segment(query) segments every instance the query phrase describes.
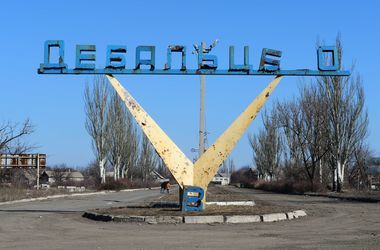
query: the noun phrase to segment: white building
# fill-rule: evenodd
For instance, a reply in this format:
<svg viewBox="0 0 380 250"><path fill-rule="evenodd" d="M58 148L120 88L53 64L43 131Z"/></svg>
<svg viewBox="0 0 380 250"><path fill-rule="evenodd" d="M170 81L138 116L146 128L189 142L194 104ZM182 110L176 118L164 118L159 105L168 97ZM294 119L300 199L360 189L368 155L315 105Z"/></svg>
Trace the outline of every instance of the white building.
<svg viewBox="0 0 380 250"><path fill-rule="evenodd" d="M220 173L218 172L213 178L211 182L215 184L224 185L229 185L230 181L230 175L228 175L225 173Z"/></svg>

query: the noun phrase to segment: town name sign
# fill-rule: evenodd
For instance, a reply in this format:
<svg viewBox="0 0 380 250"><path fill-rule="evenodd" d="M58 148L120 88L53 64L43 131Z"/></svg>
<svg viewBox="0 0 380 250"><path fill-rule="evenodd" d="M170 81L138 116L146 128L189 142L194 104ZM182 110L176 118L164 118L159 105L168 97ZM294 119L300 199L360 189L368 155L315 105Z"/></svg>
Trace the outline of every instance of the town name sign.
<svg viewBox="0 0 380 250"><path fill-rule="evenodd" d="M40 64L38 74L105 74L110 83L123 101L132 115L180 186L180 202L182 211L200 211L204 209L206 198L206 191L209 184L221 165L257 115L260 110L280 81L285 76L350 76L350 71L340 71L337 47L331 46L320 46L317 51L317 62L318 70L301 69L293 70L282 70L280 64L282 52L278 50L263 48L258 69L254 69L249 63L249 46L244 46L243 64L236 64L234 54L234 46L229 46L229 68L224 70L218 69L218 61L217 56L210 53L215 44L207 48L203 42L200 46L194 45L197 56L197 69L188 69L186 63L186 47L182 45L169 45L166 52L167 61L162 69L156 69L155 56L155 46L137 46L135 56L135 67L130 69L126 67L127 46L109 45L105 56L105 68L96 68L96 45L76 45L76 51L75 68L71 69L66 64L64 54L64 40L47 40L44 46L44 63ZM179 148L154 120L121 84L116 78L115 74L149 75L153 74L160 75L269 75L276 76L267 86L247 107L203 154L193 163ZM172 53L177 53L181 58L181 67L177 69L172 69ZM52 60L51 55L52 49L58 50L58 57Z"/></svg>
<svg viewBox="0 0 380 250"><path fill-rule="evenodd" d="M249 47L245 45L243 64L236 64L235 59L234 46L229 46L229 67L225 70L218 69L218 59L216 55L211 55L208 50L200 49L197 52L197 62L198 64L196 69L188 69L186 63L186 46L180 45L169 45L166 52L167 62L162 69L156 69L155 55L156 51L155 46L137 46L135 54L135 67L128 69L126 65L127 47L123 45L108 45L105 57L105 68L96 68L96 45L76 45L75 68L69 69L65 61L64 55L65 49L64 40L47 40L44 46L44 63L41 64L37 72L41 74L137 74L176 75L266 75L299 76L349 76L349 71L340 71L337 49L333 46L322 46L317 49L317 62L318 70L303 69L291 70L282 70L280 66L282 51L266 48L262 49L260 63L257 69L253 69L253 67L249 62ZM181 57L181 67L178 69L172 69L172 53L178 53ZM51 51L53 48L58 49L58 59L54 62L51 61ZM149 53L149 58L143 58L141 57ZM324 59L330 58L331 63Z"/></svg>

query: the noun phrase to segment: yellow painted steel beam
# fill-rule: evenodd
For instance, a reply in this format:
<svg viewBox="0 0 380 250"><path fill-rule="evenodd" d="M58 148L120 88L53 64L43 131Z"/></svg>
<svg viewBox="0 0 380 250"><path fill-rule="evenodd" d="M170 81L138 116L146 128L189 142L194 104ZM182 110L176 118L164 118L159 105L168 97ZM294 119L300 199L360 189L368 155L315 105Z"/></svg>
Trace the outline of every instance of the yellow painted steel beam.
<svg viewBox="0 0 380 250"><path fill-rule="evenodd" d="M213 145L209 147L206 151L194 164L194 185L204 188L205 192L209 183L215 175L220 166L227 157L253 120L282 78L282 76L277 76L243 112L239 116L225 131L216 141Z"/></svg>
<svg viewBox="0 0 380 250"><path fill-rule="evenodd" d="M193 185L193 164L177 146L168 136L149 115L120 83L116 78L111 75L106 75L111 84L117 92L120 97L125 103L129 111L133 115L145 134L148 138L174 177L182 188L185 185Z"/></svg>
<svg viewBox="0 0 380 250"><path fill-rule="evenodd" d="M230 126L226 130L206 152L193 164L138 103L120 83L117 79L110 75L106 76L140 126L162 159L181 187L185 185L191 185L202 187L206 193L207 187L209 183L215 175L219 167L229 154L233 148L249 126L282 78L282 76L276 77Z"/></svg>

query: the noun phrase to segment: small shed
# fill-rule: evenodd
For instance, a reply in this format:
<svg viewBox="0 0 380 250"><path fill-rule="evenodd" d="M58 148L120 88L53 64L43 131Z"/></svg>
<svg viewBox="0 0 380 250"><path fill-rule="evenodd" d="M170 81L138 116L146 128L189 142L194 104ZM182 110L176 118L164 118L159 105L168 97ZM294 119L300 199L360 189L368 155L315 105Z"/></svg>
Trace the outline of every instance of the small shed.
<svg viewBox="0 0 380 250"><path fill-rule="evenodd" d="M226 174L228 173L223 173L217 172L217 173L213 178L211 182L215 184L224 185L229 185L230 181L230 175Z"/></svg>

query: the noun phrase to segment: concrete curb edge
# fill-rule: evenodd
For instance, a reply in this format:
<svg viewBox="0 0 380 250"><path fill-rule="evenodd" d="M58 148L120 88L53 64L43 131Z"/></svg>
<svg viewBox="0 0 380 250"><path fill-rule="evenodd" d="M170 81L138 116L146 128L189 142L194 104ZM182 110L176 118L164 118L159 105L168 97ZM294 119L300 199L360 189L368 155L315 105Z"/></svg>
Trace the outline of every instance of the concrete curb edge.
<svg viewBox="0 0 380 250"><path fill-rule="evenodd" d="M304 210L296 210L291 212L281 213L275 213L259 215L230 215L226 216L222 215L196 216L131 216L115 216L107 214L101 214L94 212L85 212L82 217L96 221L109 222L111 221L116 222L138 223L157 224L182 224L180 223L189 224L216 224L214 223L223 224L252 223L263 222L275 222L287 220L291 220L306 216L308 216Z"/></svg>

